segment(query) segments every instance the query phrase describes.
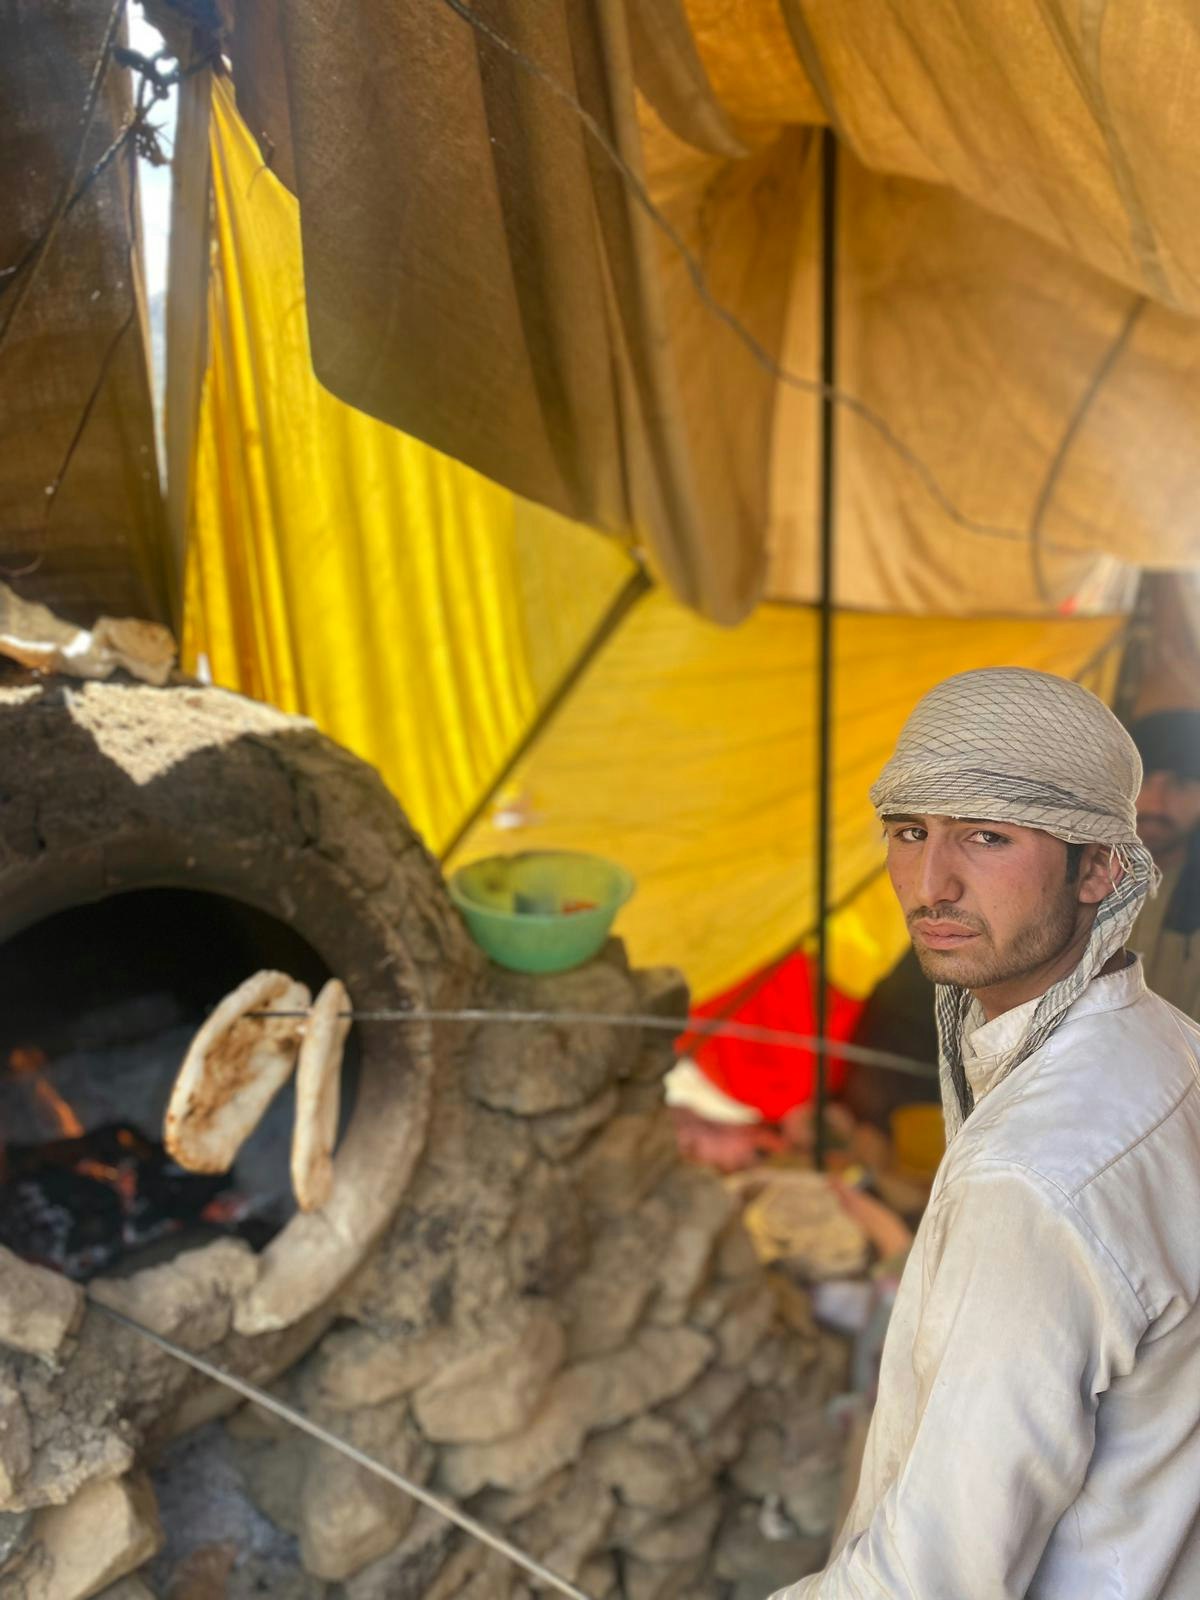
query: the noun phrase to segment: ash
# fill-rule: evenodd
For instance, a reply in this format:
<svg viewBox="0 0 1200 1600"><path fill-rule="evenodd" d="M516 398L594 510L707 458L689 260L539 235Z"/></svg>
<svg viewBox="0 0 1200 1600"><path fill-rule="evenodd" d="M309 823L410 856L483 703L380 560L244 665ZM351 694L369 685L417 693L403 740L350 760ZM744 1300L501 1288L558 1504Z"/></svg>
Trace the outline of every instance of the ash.
<svg viewBox="0 0 1200 1600"><path fill-rule="evenodd" d="M236 1463L228 1433L222 1424L212 1423L170 1446L151 1475L165 1534L164 1548L142 1574L155 1594L170 1594L206 1568L226 1572L224 1594L231 1600L260 1595L300 1600L323 1593L325 1585L306 1578L301 1569L296 1539L279 1528L255 1507Z"/></svg>

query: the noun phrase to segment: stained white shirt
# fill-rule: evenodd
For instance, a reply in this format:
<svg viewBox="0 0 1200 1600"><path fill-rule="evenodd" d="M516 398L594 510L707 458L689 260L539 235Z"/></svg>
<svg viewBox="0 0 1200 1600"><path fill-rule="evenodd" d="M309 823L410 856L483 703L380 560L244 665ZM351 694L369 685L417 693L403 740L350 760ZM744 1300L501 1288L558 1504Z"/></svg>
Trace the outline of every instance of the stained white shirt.
<svg viewBox="0 0 1200 1600"><path fill-rule="evenodd" d="M1140 961L1093 982L1043 1047L1004 1078L1000 1058L1029 1015L1025 1006L978 1027L965 1042L964 1063L977 1106L947 1150L896 1298L858 1491L828 1568L779 1592L773 1600L1200 1600L1200 1029L1145 987Z"/></svg>

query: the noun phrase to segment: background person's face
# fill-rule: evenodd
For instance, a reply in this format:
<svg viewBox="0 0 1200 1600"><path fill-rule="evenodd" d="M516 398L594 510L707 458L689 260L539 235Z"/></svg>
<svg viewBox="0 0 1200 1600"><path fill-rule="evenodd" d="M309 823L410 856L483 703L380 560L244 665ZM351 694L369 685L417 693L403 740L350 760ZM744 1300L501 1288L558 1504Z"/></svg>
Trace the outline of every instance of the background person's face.
<svg viewBox="0 0 1200 1600"><path fill-rule="evenodd" d="M1030 986L1030 997L1056 979L1060 963L1069 971L1090 929L1096 905L1112 882L1094 882L1098 857L1091 846L1076 881L1067 882L1067 855L1065 843L1041 831L1006 824L925 815L885 818L889 875L907 921L919 963L929 979L977 991L1013 984Z"/></svg>
<svg viewBox="0 0 1200 1600"><path fill-rule="evenodd" d="M1182 778L1169 771L1157 770L1146 773L1137 801L1137 825L1139 835L1156 859L1169 858L1183 851L1190 835L1200 821L1200 781Z"/></svg>

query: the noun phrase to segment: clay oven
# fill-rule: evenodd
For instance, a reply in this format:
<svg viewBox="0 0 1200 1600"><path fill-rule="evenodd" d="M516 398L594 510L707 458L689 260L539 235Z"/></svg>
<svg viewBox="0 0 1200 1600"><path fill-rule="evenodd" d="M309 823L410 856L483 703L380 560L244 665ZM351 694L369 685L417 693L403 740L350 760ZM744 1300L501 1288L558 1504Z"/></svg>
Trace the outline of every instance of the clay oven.
<svg viewBox="0 0 1200 1600"><path fill-rule="evenodd" d="M266 1161L169 1219L133 1204L155 1141L137 1105L160 1104L165 1091L145 1054L136 1102L86 1086L99 1111L42 1137L70 1145L67 1177L36 1178L36 1105L21 1141L2 1133L49 1230L32 1245L11 1205L0 1268L0 1591L27 1600L82 1600L121 1580L114 1597L279 1594L298 1600L497 1600L531 1594L520 1574L357 1466L260 1413L97 1311L101 1300L295 1405L374 1457L460 1502L598 1599L729 1595L775 1562L794 1574L819 1557L835 1486L819 1411L841 1355L812 1325L804 1295L759 1268L724 1189L678 1160L659 1085L672 1056L664 1037L606 1025L480 1027L413 1021L355 1023L332 1195L317 1211L291 1212ZM132 1015L153 1032L155 995L174 1004L264 965L343 982L358 1011L441 1011L473 1006L683 1016L688 996L672 972L631 972L617 943L589 966L556 979L524 979L490 968L464 935L433 863L372 771L303 722L210 688L46 683L0 689L0 954L43 1038L8 1039L5 1068L66 1103L51 1022L69 1023L82 1009L109 1029L76 1073L125 1070ZM111 1177L123 1247L47 1223ZM82 1287L38 1264L61 1234ZM138 991L130 952L150 944L156 978ZM112 1147L79 1159L98 1122ZM104 1010L104 958L111 958L112 1006ZM155 1049L178 1023L163 1012ZM766 1498L776 1537L765 1555Z"/></svg>

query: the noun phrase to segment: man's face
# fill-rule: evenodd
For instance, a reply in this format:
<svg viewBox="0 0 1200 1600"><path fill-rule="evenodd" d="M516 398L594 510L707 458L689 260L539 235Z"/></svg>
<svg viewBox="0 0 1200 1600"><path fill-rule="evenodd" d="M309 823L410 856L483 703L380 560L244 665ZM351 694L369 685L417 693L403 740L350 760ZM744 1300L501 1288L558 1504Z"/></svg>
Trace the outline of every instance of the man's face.
<svg viewBox="0 0 1200 1600"><path fill-rule="evenodd" d="M1094 918L1095 906L1112 885L1098 847L1086 846L1078 875L1068 882L1066 844L1042 831L989 821L906 815L885 818L889 874L907 922L921 968L931 980L979 991L1002 985L1030 991L1007 999L1000 1009L1041 992L1076 963Z"/></svg>
<svg viewBox="0 0 1200 1600"><path fill-rule="evenodd" d="M1200 781L1183 778L1170 771L1154 770L1146 774L1137 801L1137 826L1139 835L1156 860L1170 860L1185 850L1190 835L1200 821Z"/></svg>

